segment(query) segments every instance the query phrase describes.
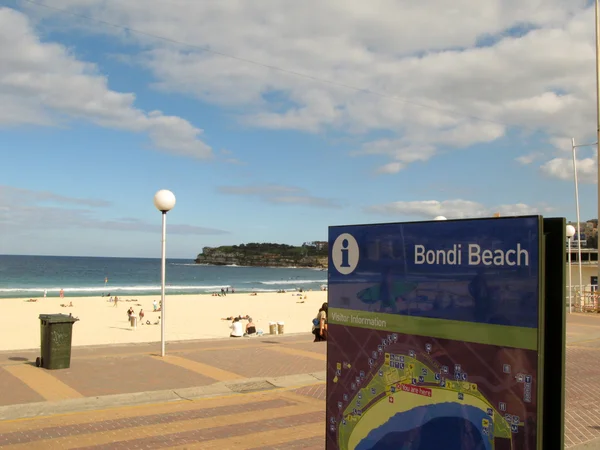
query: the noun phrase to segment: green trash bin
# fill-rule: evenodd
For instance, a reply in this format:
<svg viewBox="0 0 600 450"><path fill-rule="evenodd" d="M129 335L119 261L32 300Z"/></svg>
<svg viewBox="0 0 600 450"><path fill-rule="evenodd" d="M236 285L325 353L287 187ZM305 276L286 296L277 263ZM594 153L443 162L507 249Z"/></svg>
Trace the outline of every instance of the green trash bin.
<svg viewBox="0 0 600 450"><path fill-rule="evenodd" d="M72 333L73 324L80 319L64 314L42 314L38 316L40 320L41 344L41 357L36 358L36 366L50 370L70 368Z"/></svg>

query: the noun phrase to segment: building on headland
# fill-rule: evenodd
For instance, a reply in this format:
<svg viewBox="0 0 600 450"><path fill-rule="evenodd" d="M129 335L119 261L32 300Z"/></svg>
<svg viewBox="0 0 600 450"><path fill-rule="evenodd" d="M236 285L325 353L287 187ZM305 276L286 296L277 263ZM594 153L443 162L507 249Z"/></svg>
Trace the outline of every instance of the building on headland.
<svg viewBox="0 0 600 450"><path fill-rule="evenodd" d="M326 241L313 241L311 242L305 242L304 241L303 246L310 247L315 247L317 251L323 251L328 249L328 242Z"/></svg>
<svg viewBox="0 0 600 450"><path fill-rule="evenodd" d="M575 235L572 237L571 244L572 248L576 248L580 239L581 239L581 248L597 248L598 228L598 224L597 220L590 220L585 222L581 222L579 225L579 230L578 230L577 222L569 222L566 224L574 227L576 231Z"/></svg>

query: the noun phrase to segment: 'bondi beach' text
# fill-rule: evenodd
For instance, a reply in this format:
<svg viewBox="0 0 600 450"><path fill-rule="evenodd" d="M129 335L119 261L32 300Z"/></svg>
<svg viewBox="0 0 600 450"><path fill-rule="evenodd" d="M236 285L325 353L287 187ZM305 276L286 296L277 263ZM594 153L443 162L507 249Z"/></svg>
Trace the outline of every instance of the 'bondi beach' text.
<svg viewBox="0 0 600 450"><path fill-rule="evenodd" d="M474 266L480 265L489 266L529 266L529 252L521 247L519 242L514 249L505 250L499 249L482 249L480 245L476 244L469 244L467 249L462 249L462 244L454 244L450 249L428 249L423 245L414 245L415 252L414 264L441 265L462 265L464 260L467 265ZM467 251L464 259L463 252Z"/></svg>

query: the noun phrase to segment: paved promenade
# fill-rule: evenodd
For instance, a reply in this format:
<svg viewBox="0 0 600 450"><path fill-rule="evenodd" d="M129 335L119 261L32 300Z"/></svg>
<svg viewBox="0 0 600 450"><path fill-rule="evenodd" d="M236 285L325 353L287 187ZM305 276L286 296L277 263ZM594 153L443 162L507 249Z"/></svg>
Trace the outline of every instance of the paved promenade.
<svg viewBox="0 0 600 450"><path fill-rule="evenodd" d="M160 343L101 347L74 348L71 369L50 372L34 366L38 351L15 351L0 353L0 448L123 449L139 448L216 449L324 449L324 409L325 391L324 378L326 347L325 343L312 343L310 334L284 336L265 336L261 338L168 343L166 359L158 356ZM600 404L600 315L571 314L568 321L568 331L565 448L580 449L600 449Z"/></svg>

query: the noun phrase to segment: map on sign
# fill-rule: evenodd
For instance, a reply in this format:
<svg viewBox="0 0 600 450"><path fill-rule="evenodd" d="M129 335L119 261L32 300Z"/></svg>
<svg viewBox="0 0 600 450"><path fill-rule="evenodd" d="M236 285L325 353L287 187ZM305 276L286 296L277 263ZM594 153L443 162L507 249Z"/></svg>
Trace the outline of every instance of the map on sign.
<svg viewBox="0 0 600 450"><path fill-rule="evenodd" d="M534 380L530 372L536 363L536 353L531 351L487 348L478 344L469 344L469 349L461 347L467 344L437 339L421 338L394 333L369 332L365 330L354 330L352 339L365 342L358 357L345 359L343 353L331 352L329 356L339 359L329 361L334 368L329 374L337 400L335 412L328 417L329 431L338 433L339 449L377 449L376 443L392 432L395 436L394 443L401 442L408 446L396 448L453 448L448 445L454 431L457 439L464 439L463 434L457 431L466 424L477 428L478 434L471 434L474 440L463 448L502 449L528 448L526 442L535 429L529 431L536 408L523 406L531 403ZM409 447L416 430L422 442L421 447ZM437 431L418 430L425 416L429 428ZM514 385L509 391L500 390L501 385ZM521 361L521 366L515 366L514 361ZM479 357L475 363L469 356Z"/></svg>
<svg viewBox="0 0 600 450"><path fill-rule="evenodd" d="M538 324L537 219L526 218L517 220L471 221L434 225L438 231L428 230L429 223L330 228L330 248L341 253L330 270L329 293L327 376L327 449L354 450L534 450L538 449Z"/></svg>

